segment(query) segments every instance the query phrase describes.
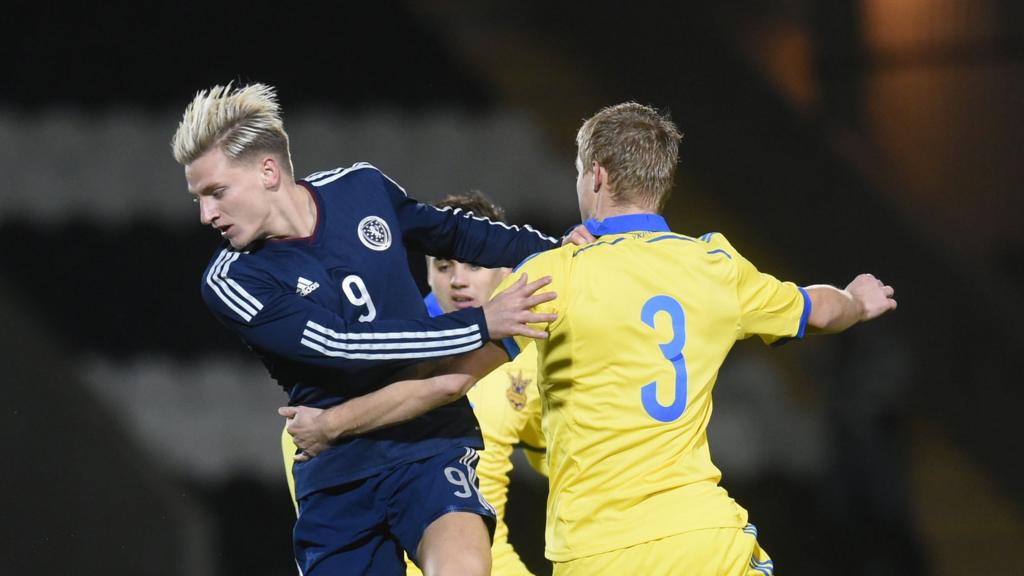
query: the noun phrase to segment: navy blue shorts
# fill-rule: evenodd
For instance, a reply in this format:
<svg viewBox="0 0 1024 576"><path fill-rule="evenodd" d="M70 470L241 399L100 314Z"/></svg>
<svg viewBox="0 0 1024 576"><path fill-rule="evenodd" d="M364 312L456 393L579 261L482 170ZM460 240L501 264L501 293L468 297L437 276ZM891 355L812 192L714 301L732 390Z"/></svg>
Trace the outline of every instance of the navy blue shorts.
<svg viewBox="0 0 1024 576"><path fill-rule="evenodd" d="M495 511L480 493L476 474L477 452L471 448L457 448L420 461L398 466L374 476L316 492L299 500L299 515L294 528L294 549L298 566L304 576L327 576L357 574L380 575L405 574L404 549L415 562L417 548L424 531L435 520L448 512L471 512L482 516L493 538Z"/></svg>

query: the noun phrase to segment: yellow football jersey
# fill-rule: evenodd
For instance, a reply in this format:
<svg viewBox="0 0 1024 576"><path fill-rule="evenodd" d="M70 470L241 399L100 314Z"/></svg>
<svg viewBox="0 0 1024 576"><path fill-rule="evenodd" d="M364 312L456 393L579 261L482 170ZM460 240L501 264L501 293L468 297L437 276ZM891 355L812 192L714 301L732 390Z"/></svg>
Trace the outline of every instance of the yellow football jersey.
<svg viewBox="0 0 1024 576"><path fill-rule="evenodd" d="M480 452L477 468L481 493L496 510L497 522L492 547L492 573L496 576L515 576L531 574L508 541L508 528L504 520L510 480L509 474L513 467L511 457L516 446L522 444L527 451L535 451L544 447L544 438L541 429L541 408L539 391L536 386L537 356L535 345L528 345L514 361L504 364L479 381L469 392L468 396L479 424L486 448Z"/></svg>
<svg viewBox="0 0 1024 576"><path fill-rule="evenodd" d="M541 430L541 411L539 390L536 385L537 357L535 345L527 345L516 359L501 366L476 383L468 395L479 423L486 450L480 451L477 467L481 493L496 510L497 522L492 545L492 573L496 576L530 576L531 574L508 541L508 528L504 520L504 515L510 481L509 474L513 467L511 457L514 449L521 444L528 452L536 454L544 449L544 436ZM296 448L286 429L282 429L281 442L287 481L293 504L297 509L292 471L293 459ZM546 473L542 458L538 461L534 455L528 460L540 473ZM407 557L407 574L414 576L422 573Z"/></svg>
<svg viewBox="0 0 1024 576"><path fill-rule="evenodd" d="M531 280L550 274L557 299L539 306L538 311L558 313L558 319L547 327L549 339L537 342L544 429L547 439L550 482L545 536L547 558L560 562L614 550L699 528L746 526L748 514L719 486L720 474L710 458L706 430L712 410L712 390L720 367L735 341L758 333L768 343L783 337L802 337L811 304L803 289L758 271L718 233L696 238L672 233L659 215L636 214L587 223L600 240L588 246L567 246L530 257L496 289L501 291L526 272ZM517 338L512 348L529 343Z"/></svg>

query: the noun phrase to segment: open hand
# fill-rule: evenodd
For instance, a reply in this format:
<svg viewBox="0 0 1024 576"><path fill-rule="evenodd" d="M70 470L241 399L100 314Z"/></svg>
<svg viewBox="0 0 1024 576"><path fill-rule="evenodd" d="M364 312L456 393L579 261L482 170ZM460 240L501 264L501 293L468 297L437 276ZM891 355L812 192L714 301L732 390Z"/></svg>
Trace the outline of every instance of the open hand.
<svg viewBox="0 0 1024 576"><path fill-rule="evenodd" d="M534 293L541 288L551 283L551 277L547 276L528 284L528 275L524 274L503 292L496 294L483 308L491 340L498 340L515 334L543 340L547 335L546 331L529 328L528 323L551 323L557 318L557 314L532 312L533 307L556 298L555 292Z"/></svg>

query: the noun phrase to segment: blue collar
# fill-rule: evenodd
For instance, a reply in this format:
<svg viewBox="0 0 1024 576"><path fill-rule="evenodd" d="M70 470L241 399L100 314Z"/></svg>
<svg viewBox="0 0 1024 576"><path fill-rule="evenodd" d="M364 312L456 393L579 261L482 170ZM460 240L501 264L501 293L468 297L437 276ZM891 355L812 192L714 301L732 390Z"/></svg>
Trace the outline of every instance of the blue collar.
<svg viewBox="0 0 1024 576"><path fill-rule="evenodd" d="M595 236L640 231L668 232L671 230L662 216L655 214L630 214L619 216L610 217L603 220L589 219L584 224L588 230Z"/></svg>

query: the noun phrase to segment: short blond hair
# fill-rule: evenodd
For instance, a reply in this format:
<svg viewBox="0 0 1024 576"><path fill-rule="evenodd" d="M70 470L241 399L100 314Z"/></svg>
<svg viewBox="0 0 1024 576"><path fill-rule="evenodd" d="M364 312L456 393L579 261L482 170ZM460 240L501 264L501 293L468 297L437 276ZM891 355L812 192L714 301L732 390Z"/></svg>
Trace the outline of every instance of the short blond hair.
<svg viewBox="0 0 1024 576"><path fill-rule="evenodd" d="M604 108L584 122L576 137L578 153L584 172L591 171L594 160L606 169L613 194L613 200L652 208L660 212L671 193L678 159L678 146L683 136L667 114L662 114L650 107L633 102L628 102Z"/></svg>
<svg viewBox="0 0 1024 576"><path fill-rule="evenodd" d="M275 89L269 85L258 83L235 88L229 83L225 86L216 85L208 90L200 90L186 109L171 142L174 158L179 164L186 166L215 146L219 147L228 158L241 161L252 155L262 152L277 155L283 168L290 177L293 173L288 136L284 129Z"/></svg>

